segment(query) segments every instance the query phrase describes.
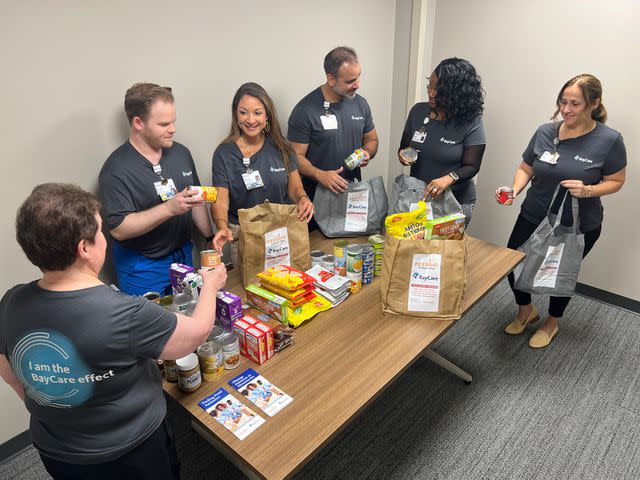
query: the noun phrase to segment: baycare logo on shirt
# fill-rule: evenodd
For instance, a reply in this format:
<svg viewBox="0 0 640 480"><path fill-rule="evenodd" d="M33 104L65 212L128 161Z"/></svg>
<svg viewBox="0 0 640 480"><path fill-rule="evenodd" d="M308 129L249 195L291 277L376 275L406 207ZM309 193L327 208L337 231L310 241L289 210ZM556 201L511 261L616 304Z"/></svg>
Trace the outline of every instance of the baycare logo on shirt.
<svg viewBox="0 0 640 480"><path fill-rule="evenodd" d="M440 142L450 145L455 145L456 143L456 141L454 140L444 139L446 138L442 137L440 138Z"/></svg>
<svg viewBox="0 0 640 480"><path fill-rule="evenodd" d="M270 167L270 171L274 173L284 172L285 170L285 168L283 167L277 167L279 168L274 167Z"/></svg>
<svg viewBox="0 0 640 480"><path fill-rule="evenodd" d="M192 171L187 171L189 172L182 171L183 178L184 177L191 177L192 175Z"/></svg>
<svg viewBox="0 0 640 480"><path fill-rule="evenodd" d="M18 340L10 356L11 365L16 375L24 385L25 393L37 403L43 406L58 408L69 408L83 405L93 394L97 382L107 381L115 375L113 369L95 374L80 355L72 342L67 337L56 331L50 330L42 330L28 333Z"/></svg>
<svg viewBox="0 0 640 480"><path fill-rule="evenodd" d="M364 116L358 116L352 115L351 118L352 120L356 120L356 121L360 120L364 120Z"/></svg>
<svg viewBox="0 0 640 480"><path fill-rule="evenodd" d="M589 163L589 164L593 163L593 160L586 158L578 156L580 155L575 155L574 158L576 160L585 163Z"/></svg>

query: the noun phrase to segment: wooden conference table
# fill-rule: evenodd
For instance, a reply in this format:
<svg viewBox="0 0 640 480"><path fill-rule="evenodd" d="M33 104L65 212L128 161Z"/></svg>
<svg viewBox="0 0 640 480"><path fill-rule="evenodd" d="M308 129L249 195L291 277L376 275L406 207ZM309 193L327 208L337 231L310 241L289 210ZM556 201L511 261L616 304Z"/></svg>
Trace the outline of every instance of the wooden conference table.
<svg viewBox="0 0 640 480"><path fill-rule="evenodd" d="M423 354L467 381L472 381L470 376L430 350L428 346L453 325L455 321L431 320L412 317L383 315L379 295L380 280L376 278L373 282L335 308L319 314L296 329L295 344L284 349L260 367L244 357L239 368L225 372L219 381L204 383L195 393L187 394L179 391L176 384L164 382L164 390L179 402L193 417L192 426L250 478L280 479L290 477L354 418L406 369ZM465 313L485 295L524 258L522 253L469 237L467 273L467 285L463 303ZM205 412L197 403L221 386L264 418L266 422L242 441ZM248 368L252 368L293 398L293 402L273 417L268 416L226 383ZM325 238L317 231L311 235L311 247L332 253L334 240ZM238 294L243 291L238 272L230 271L225 289Z"/></svg>

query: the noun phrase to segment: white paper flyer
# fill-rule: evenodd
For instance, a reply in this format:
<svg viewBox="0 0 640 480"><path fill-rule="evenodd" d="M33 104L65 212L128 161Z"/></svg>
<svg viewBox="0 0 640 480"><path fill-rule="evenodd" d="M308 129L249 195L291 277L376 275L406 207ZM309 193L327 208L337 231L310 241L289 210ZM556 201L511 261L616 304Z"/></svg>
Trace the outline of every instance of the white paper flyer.
<svg viewBox="0 0 640 480"><path fill-rule="evenodd" d="M349 192L347 195L347 203L344 230L350 232L365 232L367 228L367 224L369 199L369 190L363 190L365 191Z"/></svg>
<svg viewBox="0 0 640 480"><path fill-rule="evenodd" d="M199 402L200 406L219 423L229 430L241 440L245 439L249 435L265 422L265 420L243 404L230 395L224 388L220 388L211 395Z"/></svg>
<svg viewBox="0 0 640 480"><path fill-rule="evenodd" d="M559 267L563 252L564 247L564 243L554 246L549 246L546 256L534 278L533 287L544 287L555 288Z"/></svg>
<svg viewBox="0 0 640 480"><path fill-rule="evenodd" d="M287 227L283 227L265 233L265 270L277 265L290 265L290 252Z"/></svg>
<svg viewBox="0 0 640 480"><path fill-rule="evenodd" d="M408 296L408 311L433 312L437 312L439 308L439 304L441 269L441 254L415 254L413 257Z"/></svg>
<svg viewBox="0 0 640 480"><path fill-rule="evenodd" d="M286 394L262 376L252 369L248 369L233 379L227 382L257 406L270 416L273 416L294 400L293 398Z"/></svg>

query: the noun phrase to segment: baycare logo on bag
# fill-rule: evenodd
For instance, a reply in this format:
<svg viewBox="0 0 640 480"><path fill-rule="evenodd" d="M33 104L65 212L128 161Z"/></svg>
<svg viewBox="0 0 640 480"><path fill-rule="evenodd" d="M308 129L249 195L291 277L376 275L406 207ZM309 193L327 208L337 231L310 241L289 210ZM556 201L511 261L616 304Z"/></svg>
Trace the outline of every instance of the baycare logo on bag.
<svg viewBox="0 0 640 480"><path fill-rule="evenodd" d="M435 282L439 281L439 269L440 265L436 262L429 260L425 261L415 261L415 269L412 274L412 278L416 280L427 281L431 281Z"/></svg>
<svg viewBox="0 0 640 480"><path fill-rule="evenodd" d="M414 280L428 281L432 281L435 282L439 281L439 276L433 275L424 275L419 272L415 271L412 276Z"/></svg>
<svg viewBox="0 0 640 480"><path fill-rule="evenodd" d="M366 211L368 207L367 203L368 201L368 191L361 192L351 192L349 196L349 202L348 208L351 210L355 210Z"/></svg>

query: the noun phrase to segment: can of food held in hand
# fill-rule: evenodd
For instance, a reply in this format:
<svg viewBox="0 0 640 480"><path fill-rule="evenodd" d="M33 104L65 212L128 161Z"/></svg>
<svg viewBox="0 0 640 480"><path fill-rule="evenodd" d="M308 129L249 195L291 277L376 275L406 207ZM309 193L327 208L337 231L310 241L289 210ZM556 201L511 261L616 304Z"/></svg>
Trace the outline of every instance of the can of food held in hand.
<svg viewBox="0 0 640 480"><path fill-rule="evenodd" d="M353 170L359 166L363 162L365 158L364 151L361 149L357 149L345 159L344 162L346 166L349 170Z"/></svg>
<svg viewBox="0 0 640 480"><path fill-rule="evenodd" d="M215 203L217 199L217 191L216 187L208 186L189 186L189 190L194 190L198 193L192 197L195 199L199 199L209 203Z"/></svg>
<svg viewBox="0 0 640 480"><path fill-rule="evenodd" d="M213 249L209 250L205 250L200 252L201 263L201 268L209 268L213 269L222 263L222 254L221 250Z"/></svg>
<svg viewBox="0 0 640 480"><path fill-rule="evenodd" d="M499 190L498 202L501 204L506 205L510 205L513 203L514 195L514 189L509 187L500 187Z"/></svg>
<svg viewBox="0 0 640 480"><path fill-rule="evenodd" d="M418 157L418 151L411 147L406 147L408 148L403 149L399 152L401 157L409 164L412 164L416 162Z"/></svg>

